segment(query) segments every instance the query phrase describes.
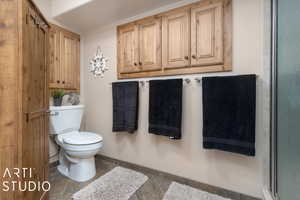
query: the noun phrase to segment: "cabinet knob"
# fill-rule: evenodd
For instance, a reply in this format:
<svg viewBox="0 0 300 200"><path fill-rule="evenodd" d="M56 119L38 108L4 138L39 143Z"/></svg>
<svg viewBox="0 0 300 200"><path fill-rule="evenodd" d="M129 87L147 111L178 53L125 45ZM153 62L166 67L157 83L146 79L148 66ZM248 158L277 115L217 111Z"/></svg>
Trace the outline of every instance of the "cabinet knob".
<svg viewBox="0 0 300 200"><path fill-rule="evenodd" d="M137 66L137 63L135 61L134 66Z"/></svg>
<svg viewBox="0 0 300 200"><path fill-rule="evenodd" d="M142 65L142 62L139 62L139 65Z"/></svg>
<svg viewBox="0 0 300 200"><path fill-rule="evenodd" d="M196 59L196 55L192 55L192 58L195 59Z"/></svg>
<svg viewBox="0 0 300 200"><path fill-rule="evenodd" d="M184 57L186 61L187 60L189 59L189 56L186 56Z"/></svg>
<svg viewBox="0 0 300 200"><path fill-rule="evenodd" d="M60 83L59 79L58 81L57 79L57 83Z"/></svg>
<svg viewBox="0 0 300 200"><path fill-rule="evenodd" d="M62 81L62 84L65 84L65 81Z"/></svg>

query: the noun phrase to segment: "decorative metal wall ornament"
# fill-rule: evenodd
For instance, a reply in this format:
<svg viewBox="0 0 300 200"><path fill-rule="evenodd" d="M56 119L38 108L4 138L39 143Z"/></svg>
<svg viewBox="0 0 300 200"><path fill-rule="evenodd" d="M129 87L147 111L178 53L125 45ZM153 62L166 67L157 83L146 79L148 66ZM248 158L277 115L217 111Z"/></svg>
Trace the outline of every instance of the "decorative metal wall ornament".
<svg viewBox="0 0 300 200"><path fill-rule="evenodd" d="M108 70L108 68L107 64L108 60L103 54L100 47L98 45L96 54L92 60L91 58L88 69L95 77L101 77L101 79L104 75L104 72Z"/></svg>

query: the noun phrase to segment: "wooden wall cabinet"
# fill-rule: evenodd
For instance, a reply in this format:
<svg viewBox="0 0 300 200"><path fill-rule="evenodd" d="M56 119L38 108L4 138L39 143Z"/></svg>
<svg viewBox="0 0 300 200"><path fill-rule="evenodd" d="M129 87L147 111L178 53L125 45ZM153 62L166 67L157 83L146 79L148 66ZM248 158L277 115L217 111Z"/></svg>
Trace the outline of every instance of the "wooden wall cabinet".
<svg viewBox="0 0 300 200"><path fill-rule="evenodd" d="M230 71L232 67L232 4L231 0L205 0L153 16L123 25L118 26L118 79L171 75L188 74Z"/></svg>
<svg viewBox="0 0 300 200"><path fill-rule="evenodd" d="M61 75L60 62L60 33L57 29L53 28L49 30L49 69L50 73L49 86L51 88L59 88L61 84L60 79L61 81L60 73Z"/></svg>
<svg viewBox="0 0 300 200"><path fill-rule="evenodd" d="M167 13L162 17L163 23L162 29L163 43L163 50L162 55L164 68L170 69L175 68L181 68L190 65L190 14L189 9L183 9L176 11Z"/></svg>
<svg viewBox="0 0 300 200"><path fill-rule="evenodd" d="M138 33L137 26L134 24L129 24L129 25L122 27L120 27L118 32L119 34L118 38L119 48L119 57L118 61L119 67L119 72L121 73L125 73L138 72L140 69L138 53Z"/></svg>
<svg viewBox="0 0 300 200"><path fill-rule="evenodd" d="M191 9L191 53L192 57L191 62L192 66L206 65L221 64L223 63L223 3L216 3L211 5L203 6L196 6Z"/></svg>
<svg viewBox="0 0 300 200"><path fill-rule="evenodd" d="M80 36L76 34L55 25L51 25L50 38L49 40L50 44L50 85L49 85L51 89L63 89L69 91L74 91L79 92L80 88Z"/></svg>
<svg viewBox="0 0 300 200"><path fill-rule="evenodd" d="M161 31L161 19L159 18L148 18L146 19L138 22L138 32L139 40L138 51L139 59L140 71L144 72L149 71L161 70L162 66L161 59L161 42L162 38Z"/></svg>
<svg viewBox="0 0 300 200"><path fill-rule="evenodd" d="M162 68L161 53L161 18L149 18L148 19L139 21L138 23L132 23L118 28L118 57L119 73L123 74L126 73L144 72L151 71L159 70Z"/></svg>

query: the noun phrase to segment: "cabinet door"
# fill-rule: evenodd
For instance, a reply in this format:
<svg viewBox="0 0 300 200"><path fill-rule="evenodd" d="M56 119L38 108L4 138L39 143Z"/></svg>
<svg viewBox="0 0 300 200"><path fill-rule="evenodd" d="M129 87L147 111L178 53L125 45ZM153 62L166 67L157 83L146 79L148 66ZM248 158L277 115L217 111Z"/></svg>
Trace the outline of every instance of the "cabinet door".
<svg viewBox="0 0 300 200"><path fill-rule="evenodd" d="M50 70L49 84L50 88L60 88L62 83L61 84L60 69L60 35L58 30L54 28L50 28L52 29L49 32L49 72Z"/></svg>
<svg viewBox="0 0 300 200"><path fill-rule="evenodd" d="M1 175L0 180L1 184L0 197L1 200L17 200L20 192L17 188L14 192L11 186L9 191L5 191L4 184L6 180L10 184L14 181L18 181L15 175L9 176L4 174L6 169L13 169L19 166L18 163L18 142L21 137L19 118L19 114L21 106L20 99L21 94L20 93L18 81L22 72L19 62L20 62L18 34L19 20L17 16L18 12L18 5L16 1L0 1L0 42L0 64L1 68L0 73L0 88L1 86L0 97L1 101L0 108L0 152L0 173Z"/></svg>
<svg viewBox="0 0 300 200"><path fill-rule="evenodd" d="M211 5L192 8L191 13L191 53L192 57L191 64L194 65L206 65L223 64L223 3L216 3Z"/></svg>
<svg viewBox="0 0 300 200"><path fill-rule="evenodd" d="M61 38L60 36L61 42L61 74L62 88L69 89L78 89L80 73L79 52L79 43L80 45L79 39L74 37L73 35L68 33L68 32L61 31Z"/></svg>
<svg viewBox="0 0 300 200"><path fill-rule="evenodd" d="M135 25L125 25L127 26L119 27L118 32L118 55L119 73L126 73L137 72L139 71L138 60L138 39L137 26Z"/></svg>
<svg viewBox="0 0 300 200"><path fill-rule="evenodd" d="M157 18L150 18L152 19L147 19L143 21L139 22L139 64L141 68L140 71L150 71L161 70L162 66L162 61L161 40L162 37L161 32L161 18L155 19Z"/></svg>
<svg viewBox="0 0 300 200"><path fill-rule="evenodd" d="M24 178L27 181L46 181L48 168L47 168L49 159L48 156L48 121L49 120L47 114L49 98L48 95L48 79L47 60L48 38L47 29L39 16L33 9L29 9L24 27L24 33L23 37L24 41L23 50L23 57L24 61L23 70L25 72L23 76L23 91L22 110L24 114L22 138L22 166L26 168L32 168L32 176ZM43 194L43 191L25 191L23 199L29 200L40 199Z"/></svg>
<svg viewBox="0 0 300 200"><path fill-rule="evenodd" d="M162 54L163 62L163 68L179 68L191 65L190 64L190 17L189 10L185 9L186 10L181 10L169 13L163 16L162 25L163 39L162 37L163 44L162 48L163 50Z"/></svg>

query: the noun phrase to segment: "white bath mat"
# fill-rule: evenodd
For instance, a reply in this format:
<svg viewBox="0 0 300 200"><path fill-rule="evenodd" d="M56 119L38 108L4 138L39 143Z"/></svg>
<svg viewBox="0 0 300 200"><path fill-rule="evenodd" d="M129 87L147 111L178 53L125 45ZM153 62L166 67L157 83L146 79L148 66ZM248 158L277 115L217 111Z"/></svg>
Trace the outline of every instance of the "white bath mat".
<svg viewBox="0 0 300 200"><path fill-rule="evenodd" d="M185 185L180 184L175 182L172 182L164 196L163 200L231 200L220 196L213 194Z"/></svg>
<svg viewBox="0 0 300 200"><path fill-rule="evenodd" d="M135 192L137 190L148 180L148 177L138 172L128 169L120 167L116 167L87 186L73 195L73 200L128 200Z"/></svg>

